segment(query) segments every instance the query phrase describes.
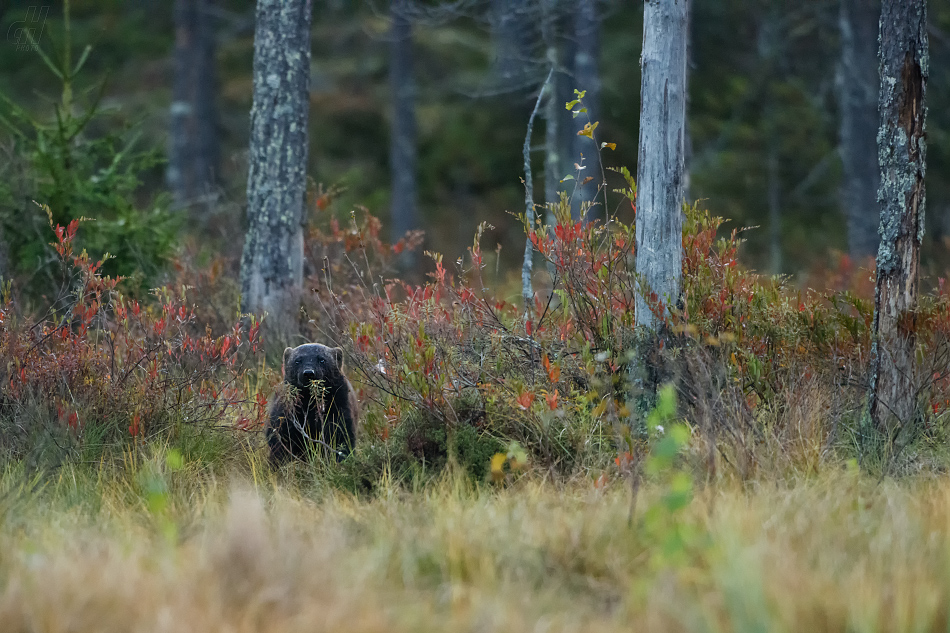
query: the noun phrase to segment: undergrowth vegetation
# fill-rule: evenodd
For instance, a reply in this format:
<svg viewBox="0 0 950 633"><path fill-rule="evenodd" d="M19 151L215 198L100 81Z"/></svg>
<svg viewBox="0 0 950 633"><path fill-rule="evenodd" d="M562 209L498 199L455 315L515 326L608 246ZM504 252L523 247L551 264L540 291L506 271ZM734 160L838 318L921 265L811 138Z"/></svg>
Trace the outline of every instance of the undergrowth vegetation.
<svg viewBox="0 0 950 633"><path fill-rule="evenodd" d="M623 166L587 178L583 159L563 182L600 182L593 200L580 203L570 191L545 205L536 222L520 219L539 266L530 302L498 278L498 254L482 250L494 228L482 223L465 255L454 260L428 251L428 280L399 279L398 271L419 258L420 232L386 244L380 220L367 208L339 209L340 187L313 187L308 198L305 285L301 309L301 338L341 346L363 410L358 450L338 468L319 463L291 466L288 471L318 472L344 489L369 492L386 480L408 485L456 465L475 482L512 483L528 471L561 480L639 480L651 453L675 424L688 430L682 448L692 474L702 478L810 475L852 459L876 475L945 469L950 382L950 297L941 278L916 312L919 369L912 379L919 411L898 440L882 437L863 420L871 339L870 272L840 256L834 269L815 272L808 289L750 270L738 262L742 235L696 205L684 208L682 299L669 306L642 284L635 268L636 182ZM33 187L14 195L7 183L0 192L0 224L11 257L0 297L0 452L43 472L71 464L135 460L152 442L167 444L215 468L243 450L261 451L261 431L278 376L255 316L239 314L236 261L210 255L188 241L170 260L172 225L159 200L149 201L150 212L133 207L139 174L155 162L154 152L136 150L132 135L98 136L87 127L102 113L95 97L81 110L77 80L91 49L72 59L67 10L62 51L37 53L63 86L50 122L41 122L4 96L0 123L16 139L14 156L25 171L12 184ZM645 296L662 333L654 340L635 329L637 296ZM583 115L585 93L578 90L567 108ZM614 143L593 143L604 166ZM579 133L595 141L596 122L588 121ZM31 197L41 199L24 211L15 204ZM650 422L662 407L669 421Z"/></svg>
<svg viewBox="0 0 950 633"><path fill-rule="evenodd" d="M363 409L358 451L339 468L308 464L347 490L370 491L384 479L408 484L456 463L477 482L511 482L527 469L562 479L581 477L600 482L641 476L645 459L664 432L648 421L662 384L673 394L671 420L685 423L690 438L683 447L694 474L708 480L724 473L747 480L760 472L794 476L856 458L865 469L882 474L944 469L947 409L950 403L950 302L942 281L918 311L920 372L915 381L920 413L903 443L885 442L862 423L872 310L863 276L844 260L821 281L828 290L798 290L786 279L760 275L739 264L740 233L721 231L723 221L694 206L685 209L682 303L668 307L653 295L650 304L666 330L658 346L646 345L634 326L635 295L643 290L634 268L635 183L622 168L618 205L605 221L584 222L572 216L570 195L548 206L550 224L524 227L544 266L532 306L510 300L511 291L488 281L482 244L492 227L481 226L465 256L452 263L431 252L432 270L424 284L397 279L399 258L419 245L421 235L411 234L391 246L381 239L381 223L365 208L341 220L334 208L335 190L313 192L307 246L309 273L301 323L306 339L342 346ZM105 274L108 257L96 260L74 246L84 223L59 224L46 206L59 286L40 313L25 310L14 283L4 284L0 344L5 362L0 403L0 450L40 468L121 458L155 440L204 455L210 464L243 446L257 452L269 401L279 377L265 357L258 321L237 311L237 291L225 261L181 253L167 285L153 290L151 298L125 295L127 280Z"/></svg>
<svg viewBox="0 0 950 633"><path fill-rule="evenodd" d="M339 463L319 457L272 469L262 439L268 402L281 378L258 319L239 313L233 263L186 246L168 268L166 284L142 296L138 282L108 273L108 255L97 259L76 244L89 225L77 218L63 225L47 206L51 289L24 302L19 278L3 281L0 305L0 622L19 631L230 630L617 630L945 630L948 622L947 530L950 500L947 485L931 476L947 470L947 411L950 406L950 299L941 280L918 310L919 374L914 378L919 414L900 443L883 440L864 423L871 317L868 274L844 258L812 281L826 290L799 290L786 279L760 275L739 263L740 234L697 206L684 209L683 301L671 307L643 288L634 268L636 189L627 171L618 169L617 206L602 220L586 222L573 215L570 195L548 206L547 222L523 227L543 265L530 306L511 299L518 291L490 279L483 245L492 227L481 226L465 256L453 262L432 252L429 279L419 284L397 278L401 260L421 244L418 233L388 245L379 220L362 207L340 218L333 189L312 191L307 240L308 278L300 325L306 339L341 346L363 409L357 450ZM663 326L663 337L647 341L635 328L635 296L643 292Z"/></svg>

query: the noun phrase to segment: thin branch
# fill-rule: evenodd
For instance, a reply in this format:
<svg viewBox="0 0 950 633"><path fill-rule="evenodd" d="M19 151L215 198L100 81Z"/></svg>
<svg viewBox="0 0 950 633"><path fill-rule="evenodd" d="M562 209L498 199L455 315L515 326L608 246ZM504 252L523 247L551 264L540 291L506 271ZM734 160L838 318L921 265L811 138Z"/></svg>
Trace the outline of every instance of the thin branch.
<svg viewBox="0 0 950 633"><path fill-rule="evenodd" d="M530 237L530 233L535 222L535 217L533 197L533 184L531 167L530 152L531 139L534 123L543 95L553 76L554 66L552 66L544 82L541 86L534 108L529 118L525 140L523 147L523 154L525 175L526 233L527 231L524 259L522 271L522 291L526 313L530 310L533 297L533 291L531 282L533 247Z"/></svg>

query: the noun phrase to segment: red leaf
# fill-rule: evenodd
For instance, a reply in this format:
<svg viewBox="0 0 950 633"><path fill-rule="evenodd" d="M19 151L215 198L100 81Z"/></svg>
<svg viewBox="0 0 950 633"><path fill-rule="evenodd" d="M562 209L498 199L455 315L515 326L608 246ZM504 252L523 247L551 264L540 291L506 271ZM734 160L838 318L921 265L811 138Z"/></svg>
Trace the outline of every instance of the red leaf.
<svg viewBox="0 0 950 633"><path fill-rule="evenodd" d="M522 392L517 398L517 403L522 409L527 410L531 407L536 397L535 393L527 392Z"/></svg>

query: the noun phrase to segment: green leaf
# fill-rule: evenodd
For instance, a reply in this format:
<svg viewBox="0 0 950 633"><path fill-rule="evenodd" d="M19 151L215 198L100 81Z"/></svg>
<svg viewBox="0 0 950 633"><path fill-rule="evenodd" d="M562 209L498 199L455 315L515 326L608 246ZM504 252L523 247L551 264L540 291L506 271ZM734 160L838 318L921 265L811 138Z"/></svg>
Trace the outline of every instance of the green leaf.
<svg viewBox="0 0 950 633"><path fill-rule="evenodd" d="M40 47L38 42L34 38L30 29L24 29L25 32L30 42L34 49L46 65L56 77L62 81L66 80L62 70L56 66L44 51Z"/></svg>
<svg viewBox="0 0 950 633"><path fill-rule="evenodd" d="M691 434L687 425L681 423L673 425L669 431L670 436L676 443L681 448L687 444Z"/></svg>
<svg viewBox="0 0 950 633"><path fill-rule="evenodd" d="M72 75L75 76L81 69L87 60L92 50L91 45L87 45L84 49L77 63L72 72Z"/></svg>

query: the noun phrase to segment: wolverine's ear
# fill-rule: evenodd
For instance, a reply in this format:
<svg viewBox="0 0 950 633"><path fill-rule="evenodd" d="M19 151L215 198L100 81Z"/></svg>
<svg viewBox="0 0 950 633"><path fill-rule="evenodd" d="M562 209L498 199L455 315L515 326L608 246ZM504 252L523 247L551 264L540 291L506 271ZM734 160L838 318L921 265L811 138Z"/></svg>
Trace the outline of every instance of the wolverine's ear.
<svg viewBox="0 0 950 633"><path fill-rule="evenodd" d="M344 365L344 352L342 348L338 347L334 348L331 348L338 368L342 370Z"/></svg>
<svg viewBox="0 0 950 633"><path fill-rule="evenodd" d="M294 348L286 347L283 354L282 372L282 376L286 377L287 366L294 350Z"/></svg>

